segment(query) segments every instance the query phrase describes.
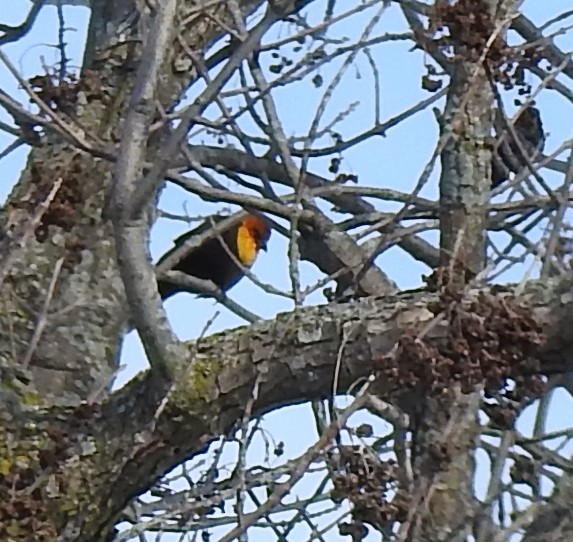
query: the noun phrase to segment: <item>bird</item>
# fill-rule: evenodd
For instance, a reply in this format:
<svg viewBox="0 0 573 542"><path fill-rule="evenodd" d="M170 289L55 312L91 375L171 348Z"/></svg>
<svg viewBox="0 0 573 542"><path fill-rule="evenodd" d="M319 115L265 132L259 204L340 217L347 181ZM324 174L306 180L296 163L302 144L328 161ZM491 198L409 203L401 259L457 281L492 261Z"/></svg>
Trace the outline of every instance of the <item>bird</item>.
<svg viewBox="0 0 573 542"><path fill-rule="evenodd" d="M503 129L498 139L492 157L492 188L496 188L501 183L507 180L510 172L518 173L527 167L520 151L511 133ZM527 106L515 121L513 126L522 148L529 160L533 161L538 154L542 152L545 144L545 136L539 110L533 106Z"/></svg>
<svg viewBox="0 0 573 542"><path fill-rule="evenodd" d="M244 277L244 271L231 256L228 251L232 253L244 268L250 268L255 261L260 250L266 251L271 232L270 222L265 216L259 213L251 213L238 222L233 223L221 232L219 236L212 237L204 241L190 252L171 269L180 271L195 278L213 282L222 292L226 292L238 283ZM218 215L210 218L196 228L183 234L174 241L175 246L158 260L157 267L192 237L203 234L214 225L228 217ZM204 292L187 287L163 278L158 280L158 288L162 301L179 292L184 291L197 294L201 297L209 296Z"/></svg>

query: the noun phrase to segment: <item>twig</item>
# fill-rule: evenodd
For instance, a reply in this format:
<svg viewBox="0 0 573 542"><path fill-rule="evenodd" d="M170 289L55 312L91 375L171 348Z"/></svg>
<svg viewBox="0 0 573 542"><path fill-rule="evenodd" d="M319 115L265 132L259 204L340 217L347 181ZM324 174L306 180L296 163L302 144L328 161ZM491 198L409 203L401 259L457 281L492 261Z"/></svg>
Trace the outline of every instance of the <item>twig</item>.
<svg viewBox="0 0 573 542"><path fill-rule="evenodd" d="M339 431L346 423L350 416L365 405L368 399L366 392L368 384L366 384L359 393L358 397L337 418L334 423L330 424L315 444L303 456L287 481L276 485L274 489L264 504L255 511L245 516L243 524L239 527L234 528L227 534L220 538L218 542L231 542L260 518L271 511L292 488L297 481L304 475L310 465L320 453L331 441Z"/></svg>
<svg viewBox="0 0 573 542"><path fill-rule="evenodd" d="M45 328L47 323L47 317L48 311L53 295L65 258L61 256L56 263L54 269L42 310L40 314L26 354L23 359L22 364L23 368L26 370L30 362Z"/></svg>

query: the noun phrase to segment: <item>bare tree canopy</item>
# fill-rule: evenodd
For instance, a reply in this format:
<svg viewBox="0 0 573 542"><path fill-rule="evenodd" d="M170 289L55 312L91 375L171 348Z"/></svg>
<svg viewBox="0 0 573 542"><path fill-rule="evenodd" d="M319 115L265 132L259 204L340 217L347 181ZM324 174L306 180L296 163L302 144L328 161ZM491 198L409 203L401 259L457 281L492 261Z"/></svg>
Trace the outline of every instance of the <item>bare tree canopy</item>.
<svg viewBox="0 0 573 542"><path fill-rule="evenodd" d="M361 0L36 0L0 17L0 159L10 191L0 216L0 541L89 542L140 540L266 541L565 542L573 539L573 424L570 418L573 390L573 244L571 240L573 11L565 0L546 2L510 0ZM125 338L141 340L143 361L123 379L120 364ZM73 51L72 23L81 13L88 22L81 60Z"/></svg>

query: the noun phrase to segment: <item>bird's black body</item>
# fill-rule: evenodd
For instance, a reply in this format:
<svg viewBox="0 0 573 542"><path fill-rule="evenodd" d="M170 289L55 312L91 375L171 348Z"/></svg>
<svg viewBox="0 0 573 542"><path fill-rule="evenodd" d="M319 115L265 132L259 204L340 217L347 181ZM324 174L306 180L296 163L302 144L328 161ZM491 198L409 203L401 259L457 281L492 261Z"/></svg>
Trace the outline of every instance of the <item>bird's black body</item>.
<svg viewBox="0 0 573 542"><path fill-rule="evenodd" d="M214 237L209 239L196 248L177 264L173 269L203 280L210 280L224 292L233 286L244 276L243 272L224 247L221 241L223 240L232 254L238 255L237 242L237 231L240 223L235 223L221 233L220 237ZM159 260L158 265L179 248L190 238L203 233L211 228L211 219L198 227L180 236L174 241L175 246ZM180 291L186 291L200 295L202 292L192 290L162 279L157 281L160 295L163 300ZM226 217L217 216L212 217L213 223L218 223Z"/></svg>
<svg viewBox="0 0 573 542"><path fill-rule="evenodd" d="M510 172L518 173L527 167L520 151L511 133L504 132L500 138L492 157L492 188L496 187L507 179ZM515 121L514 130L525 153L529 160L533 160L535 155L543 150L545 142L545 136L539 110L532 106L528 106Z"/></svg>

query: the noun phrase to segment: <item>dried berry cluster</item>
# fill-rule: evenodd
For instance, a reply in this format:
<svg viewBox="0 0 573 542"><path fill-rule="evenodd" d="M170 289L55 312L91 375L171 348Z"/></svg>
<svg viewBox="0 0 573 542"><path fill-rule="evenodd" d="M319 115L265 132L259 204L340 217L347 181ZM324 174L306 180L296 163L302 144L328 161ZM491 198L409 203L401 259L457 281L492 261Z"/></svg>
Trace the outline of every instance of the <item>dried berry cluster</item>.
<svg viewBox="0 0 573 542"><path fill-rule="evenodd" d="M47 504L60 497L73 498L63 483L60 469L63 464L72 457L75 451L70 439L70 433L87 433L94 416L94 410L97 406L83 404L75 408L66 419L66 425L61 425L57 422L38 433L38 427L34 426L33 434L22 435L19 439L14 433L10 436L21 443L38 442L38 449L12 449L3 451L0 463L0 540L26 540L42 542L57 539L57 529L49 519Z"/></svg>
<svg viewBox="0 0 573 542"><path fill-rule="evenodd" d="M476 277L476 273L467 268L461 260L457 259L446 266L442 266L434 269L430 275L421 275L429 292L436 292L441 291L452 299L456 299L456 284L464 285L469 283Z"/></svg>
<svg viewBox="0 0 573 542"><path fill-rule="evenodd" d="M71 113L78 102L78 97L81 93L88 102L94 99L101 99L104 95L102 80L97 72L88 70L84 73L80 79L73 73L67 74L65 79L59 80L49 74L36 76L30 79L29 82L35 92L41 100L53 110L62 112Z"/></svg>
<svg viewBox="0 0 573 542"><path fill-rule="evenodd" d="M529 308L519 303L513 298L492 293L479 295L468 307L463 303L460 295L446 290L442 293L441 301L431 308L434 313L443 315L442 325L448 323L446 336L431 342L427 340L418 340L415 332L405 332L400 339L397 355L374 360L382 379L393 382L396 390L412 390L421 395L447 398L453 393L452 384L460 383L463 393L469 393L481 384L485 385L486 395L523 402L541 392L543 387L535 354L543 338L541 327ZM510 379L516 385L511 390Z"/></svg>
<svg viewBox="0 0 573 542"><path fill-rule="evenodd" d="M48 168L38 163L32 165L31 170L32 182L38 195L34 198L38 204L45 200L52 189L54 182L61 177L64 181L42 217L41 222L36 230L36 236L39 242L45 241L48 235L48 229L51 225L60 227L66 231L70 231L76 222L77 218L77 208L83 201L81 178L84 173L79 159L72 159L68 167L58 166Z"/></svg>
<svg viewBox="0 0 573 542"><path fill-rule="evenodd" d="M538 485L540 477L540 467L532 458L521 455L517 455L510 470L510 477L513 483L519 483L526 484L533 488L538 489Z"/></svg>
<svg viewBox="0 0 573 542"><path fill-rule="evenodd" d="M49 522L46 507L43 500L41 489L34 484L36 476L32 468L16 468L5 474L0 474L0 540L24 540L23 535L27 535L29 540L41 542L56 539L56 533L53 525Z"/></svg>
<svg viewBox="0 0 573 542"><path fill-rule="evenodd" d="M484 61L494 81L502 84L506 90L517 88L520 95L527 95L532 91L525 79L525 68L537 63L541 58L540 49L535 46L509 46L503 37L505 29L498 26L504 21L496 21L492 15L488 3L483 0L459 0L452 2L445 0L438 0L433 8L429 20L429 27L426 36L417 36L427 47L435 49L440 53L454 61L461 60L468 60L472 62ZM433 79L436 70L429 66L428 74L423 78L423 88L433 92L441 88L441 82Z"/></svg>
<svg viewBox="0 0 573 542"><path fill-rule="evenodd" d="M331 497L334 502L340 502L346 498L353 506L353 513L354 523L345 525L344 530L351 534L356 530L357 525L368 523L380 530L391 521L404 521L406 510L399 499L388 500L388 492L396 488L397 471L398 467L394 461L384 461L372 454L366 452L359 446L340 446L340 463L339 472L333 476L333 483L334 487L331 493ZM358 532L364 532L363 528Z"/></svg>
<svg viewBox="0 0 573 542"><path fill-rule="evenodd" d="M46 494L47 470L53 458L62 454L65 450L57 439L50 438L46 447L22 455L22 460L13 454L6 454L0 474L0 540L22 539L25 534L31 540L44 541L56 539L56 530L50 521L46 503ZM41 471L44 476L44 483L39 477Z"/></svg>
<svg viewBox="0 0 573 542"><path fill-rule="evenodd" d="M29 213L34 214L38 211L38 207L43 205L51 191L56 180L63 179L62 183L55 195L41 216L40 222L35 231L36 239L43 244L49 237L50 226L55 226L69 233L80 218L79 211L83 204L84 194L83 185L85 174L79 154L64 164L60 164L47 167L39 163L33 164L31 168L32 183L34 194L27 203ZM85 242L73 237L66 238L66 256L64 264L65 268L71 270L81 261L81 253L85 246Z"/></svg>
<svg viewBox="0 0 573 542"><path fill-rule="evenodd" d="M444 33L442 37L437 39L437 44L444 50L455 46L456 53L470 59L478 60L482 54L495 30L495 23L487 4L484 0L461 0L451 3L444 0L439 0L435 4L430 20L430 29L436 33ZM489 47L489 54L497 58L501 57L504 46L502 40L495 40Z"/></svg>

